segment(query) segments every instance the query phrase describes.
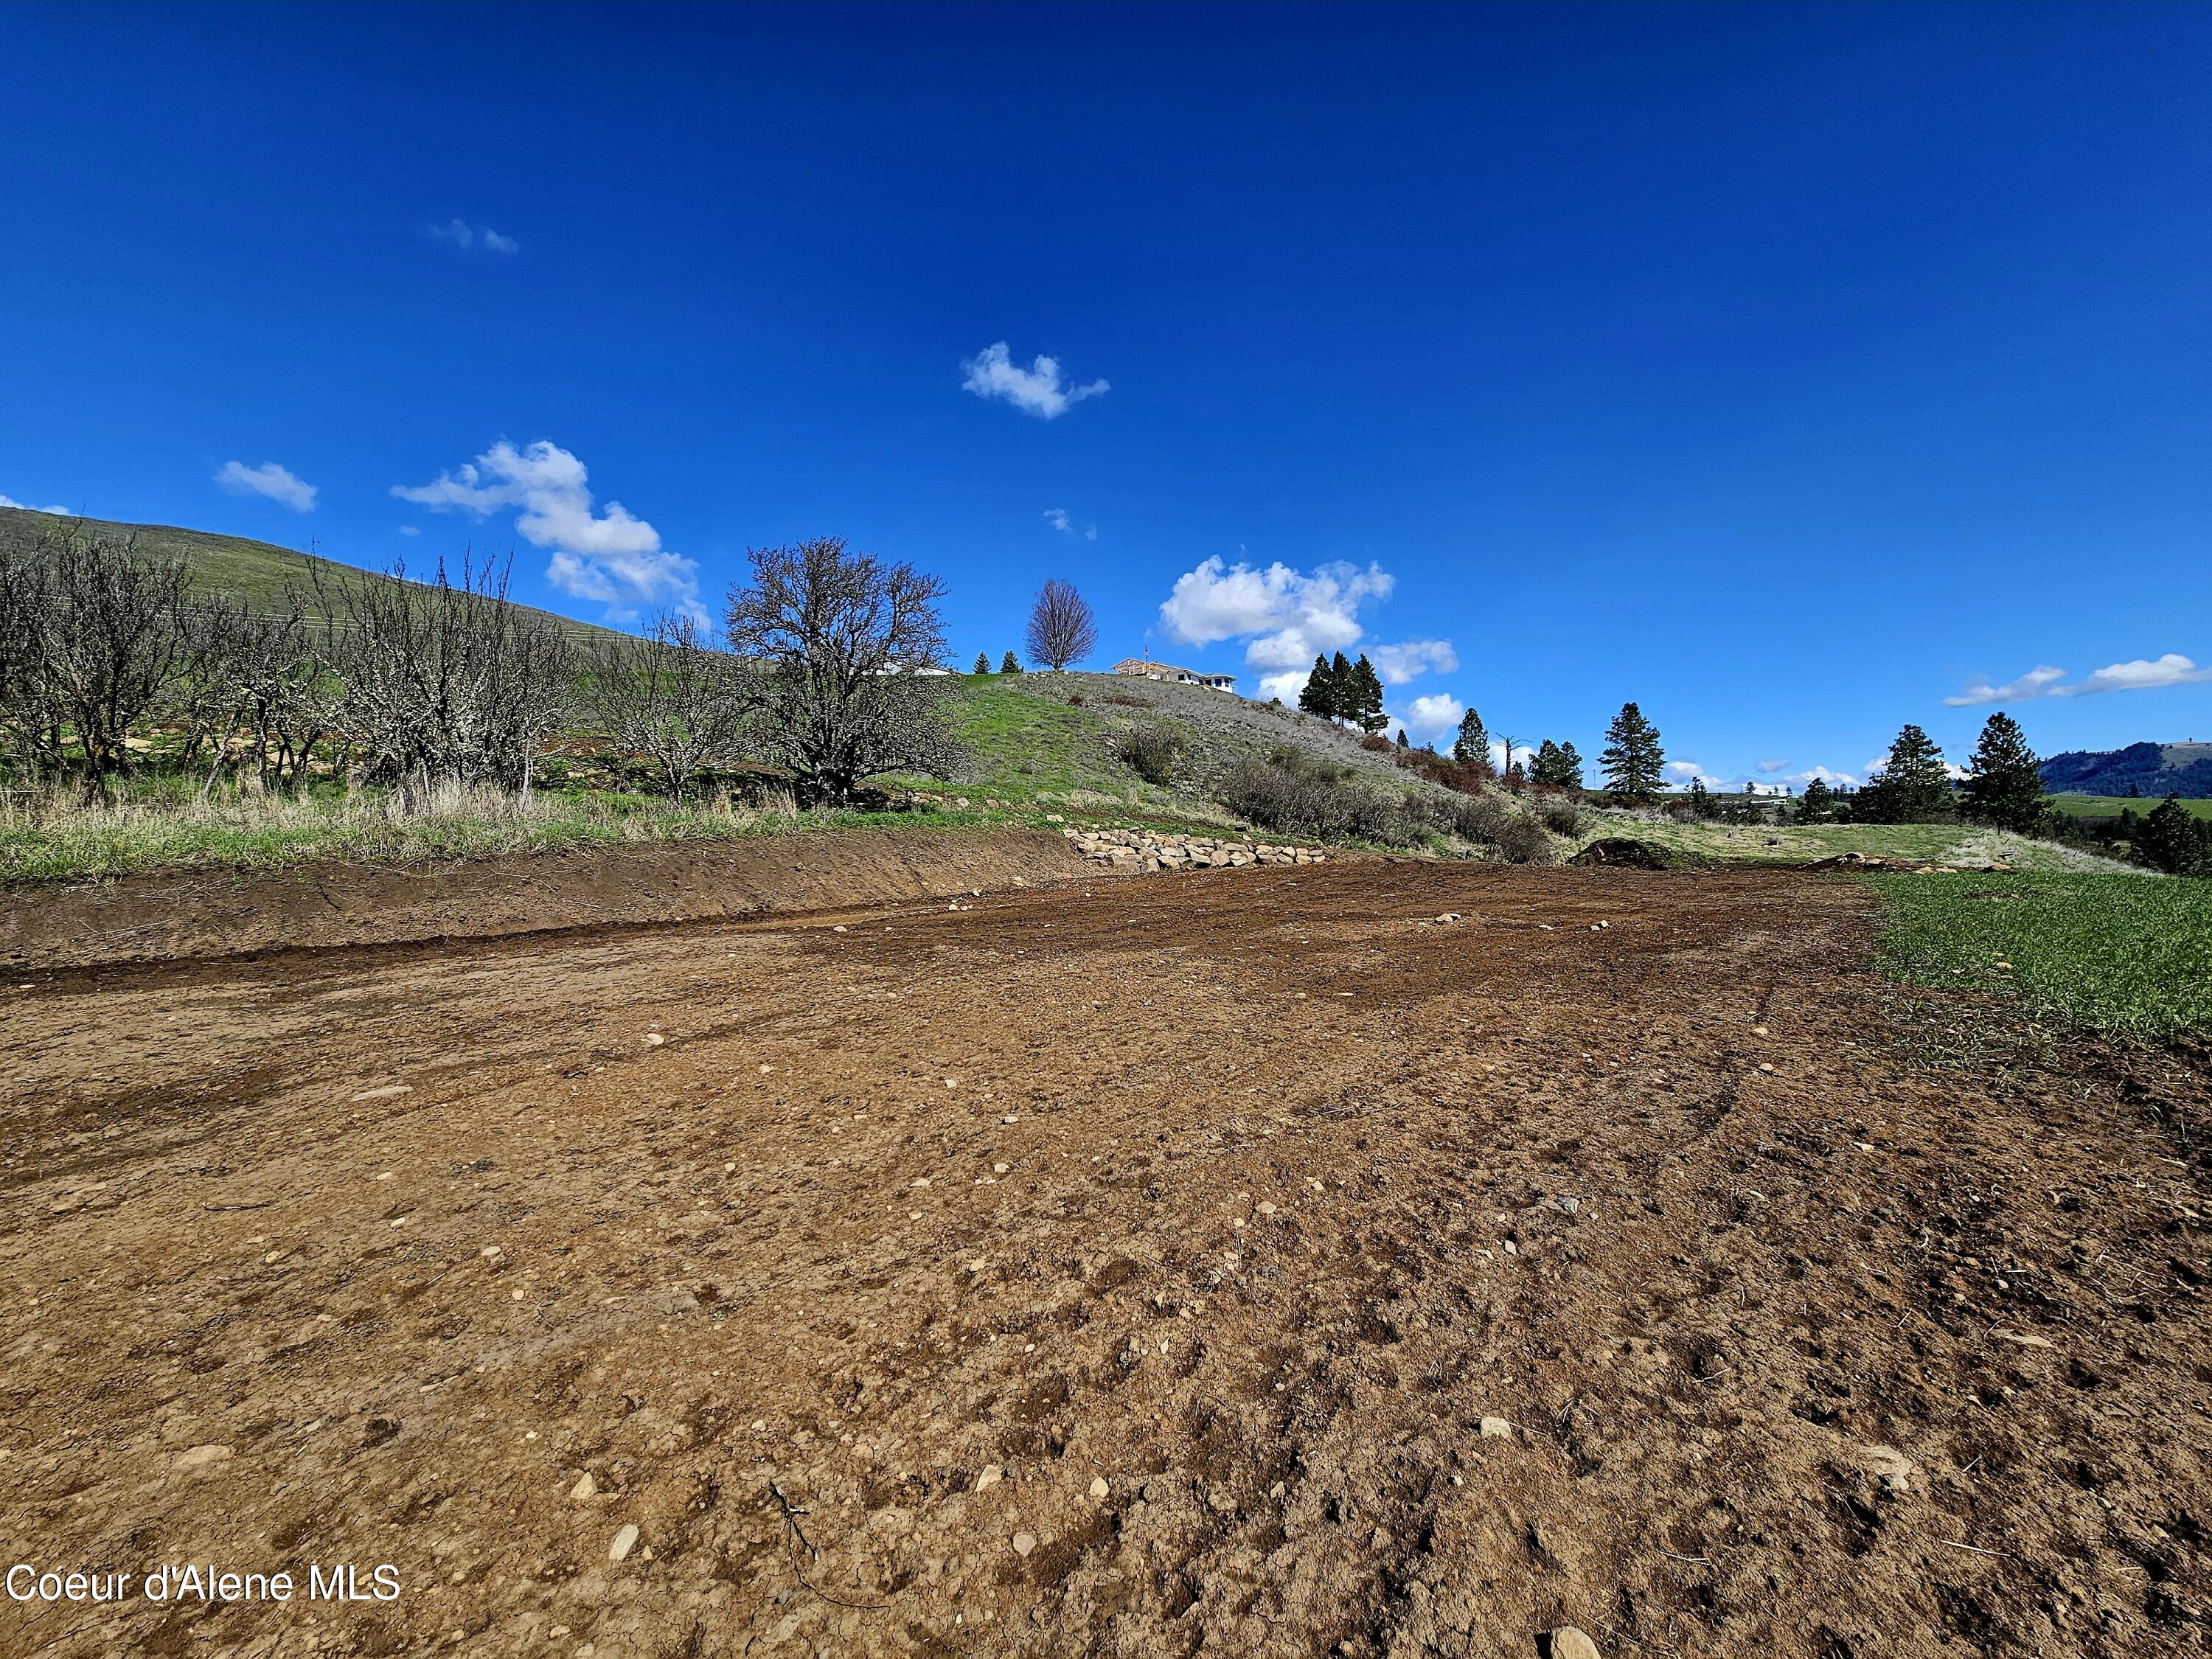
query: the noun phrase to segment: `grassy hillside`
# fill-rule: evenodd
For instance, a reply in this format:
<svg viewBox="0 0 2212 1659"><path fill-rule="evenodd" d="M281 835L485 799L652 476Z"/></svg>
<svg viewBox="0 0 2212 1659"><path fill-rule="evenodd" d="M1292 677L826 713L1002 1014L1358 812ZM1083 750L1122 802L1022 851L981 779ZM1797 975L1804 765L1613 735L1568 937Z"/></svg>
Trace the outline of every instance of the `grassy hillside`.
<svg viewBox="0 0 2212 1659"><path fill-rule="evenodd" d="M135 537L137 547L155 555L181 555L194 586L203 591L230 592L258 612L282 609L288 585L297 584L313 599L307 573L316 566L326 575L361 575L361 568L263 542L169 526L136 525L84 519L67 519L34 511L0 507L0 547L35 548L58 533L96 535L117 540ZM526 606L520 609L552 623L581 643L607 638L611 630Z"/></svg>
<svg viewBox="0 0 2212 1659"><path fill-rule="evenodd" d="M2090 818L2117 817L2123 811L2133 809L2139 816L2146 815L2160 805L2163 796L2124 797L2067 793L2051 796L2051 802L2059 811L2071 817ZM2212 799L2183 799L2179 805L2198 817L2212 817Z"/></svg>
<svg viewBox="0 0 2212 1659"><path fill-rule="evenodd" d="M1958 824L1882 824L1737 825L1701 821L1685 822L1610 812L1599 814L1584 840L1615 836L1635 838L1729 862L1796 865L1850 853L1894 860L1966 865L2003 864L2027 870L2088 873L2120 872L2134 880L2146 878L2078 848L2031 839L1982 826Z"/></svg>

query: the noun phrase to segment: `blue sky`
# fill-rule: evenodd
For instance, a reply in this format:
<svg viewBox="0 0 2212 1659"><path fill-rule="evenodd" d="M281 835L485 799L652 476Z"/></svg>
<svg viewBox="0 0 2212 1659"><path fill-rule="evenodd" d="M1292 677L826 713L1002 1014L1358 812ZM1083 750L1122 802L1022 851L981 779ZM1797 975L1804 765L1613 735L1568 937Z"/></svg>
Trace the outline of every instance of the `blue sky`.
<svg viewBox="0 0 2212 1659"><path fill-rule="evenodd" d="M956 660L1016 645L1029 596L1048 574L1073 579L1102 613L1101 665L1140 649L1260 683L1322 646L1374 652L1419 739L1474 702L1494 731L1597 747L1611 711L1637 698L1676 758L1717 779L1858 774L1906 720L1962 756L1997 689L2043 751L2212 734L2212 9L2193 7L680 9L14 7L0 63L0 491L16 502L258 536L369 565L511 547L525 596L592 618L720 599L749 546L829 532L943 574Z"/></svg>

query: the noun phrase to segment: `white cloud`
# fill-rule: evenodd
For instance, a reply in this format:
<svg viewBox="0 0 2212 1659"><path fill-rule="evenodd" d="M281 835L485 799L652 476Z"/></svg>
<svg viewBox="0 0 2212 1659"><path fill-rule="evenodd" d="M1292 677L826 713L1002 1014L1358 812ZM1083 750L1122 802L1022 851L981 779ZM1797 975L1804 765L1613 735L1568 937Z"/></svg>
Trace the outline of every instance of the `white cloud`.
<svg viewBox="0 0 2212 1659"><path fill-rule="evenodd" d="M69 516L68 509L62 506L38 507L15 500L0 493L0 508L14 508L21 510L40 512L59 516Z"/></svg>
<svg viewBox="0 0 2212 1659"><path fill-rule="evenodd" d="M1756 769L1762 774L1770 774L1780 771L1789 763L1786 758L1762 760L1756 763Z"/></svg>
<svg viewBox="0 0 2212 1659"><path fill-rule="evenodd" d="M1832 787L1858 788L1861 782L1861 776L1836 771L1821 765L1815 765L1805 770L1788 775L1783 781L1801 793L1807 785L1817 779Z"/></svg>
<svg viewBox="0 0 2212 1659"><path fill-rule="evenodd" d="M240 495L258 495L279 502L302 514L314 510L318 488L301 480L283 466L272 461L251 469L237 460L226 462L215 476L215 481L229 493Z"/></svg>
<svg viewBox="0 0 2212 1659"><path fill-rule="evenodd" d="M1054 529L1064 533L1074 533L1068 513L1065 509L1056 507L1045 510L1042 516Z"/></svg>
<svg viewBox="0 0 2212 1659"><path fill-rule="evenodd" d="M620 616L632 616L646 605L667 605L707 620L698 599L695 562L663 548L658 531L613 501L595 514L585 466L576 456L543 439L520 451L503 439L476 460L420 487L393 486L392 495L438 512L461 509L480 519L501 509L518 508L516 528L532 544L553 550L545 575L558 588L577 597L608 605Z"/></svg>
<svg viewBox="0 0 2212 1659"><path fill-rule="evenodd" d="M2155 689L2212 681L2212 667L2200 668L2191 658L2170 652L2154 659L2140 659L2108 665L2071 684L2063 684L2066 670L2040 665L2005 686L1993 686L1983 678L1971 683L1961 694L1943 699L1948 707L1969 707L1998 702L2022 702L2045 696L2068 697L2117 691Z"/></svg>
<svg viewBox="0 0 2212 1659"><path fill-rule="evenodd" d="M1316 655L1354 647L1364 635L1357 612L1365 600L1388 597L1395 580L1371 562L1364 570L1345 562L1325 564L1309 575L1278 563L1260 569L1240 562L1231 567L1216 555L1179 578L1159 612L1169 636L1184 644L1202 645L1246 636L1246 662L1255 668L1276 671L1307 668Z"/></svg>
<svg viewBox="0 0 2212 1659"><path fill-rule="evenodd" d="M442 224L431 224L424 226L424 234L432 240L450 245L465 252L473 252L480 246L484 252L495 254L510 255L519 252L521 245L516 239L504 234L488 226L472 226L459 217Z"/></svg>
<svg viewBox="0 0 2212 1659"><path fill-rule="evenodd" d="M1048 420L1057 417L1075 403L1106 393L1111 387L1103 378L1081 386L1064 382L1060 362L1054 357L1040 355L1026 370L1011 361L1008 344L1004 341L989 345L975 357L963 362L963 388L981 398L1002 399L1024 412Z"/></svg>
<svg viewBox="0 0 2212 1659"><path fill-rule="evenodd" d="M410 525L399 526L398 532L400 536L410 538L415 538L420 535L419 527Z"/></svg>
<svg viewBox="0 0 2212 1659"><path fill-rule="evenodd" d="M1672 761L1665 763L1664 770L1669 778L1680 784L1686 785L1693 781L1702 781L1708 789L1725 787L1720 780L1709 773L1696 761Z"/></svg>
<svg viewBox="0 0 2212 1659"><path fill-rule="evenodd" d="M1492 739L1488 747L1492 769L1502 775L1507 769L1509 760L1505 743L1502 740ZM1532 747L1516 744L1512 749L1510 758L1520 762L1525 768L1533 763L1537 751Z"/></svg>
<svg viewBox="0 0 2212 1659"><path fill-rule="evenodd" d="M2072 696L2122 690L2155 689L2180 684L2212 681L2212 668L2200 668L2188 657L2170 652L2155 659L2137 659L2109 665L2094 672L2075 684L2057 688L2050 695Z"/></svg>
<svg viewBox="0 0 2212 1659"><path fill-rule="evenodd" d="M1416 697L1393 715L1414 740L1432 740L1456 729L1467 706L1450 694L1440 692Z"/></svg>
<svg viewBox="0 0 2212 1659"><path fill-rule="evenodd" d="M1423 640L1377 646L1368 654L1385 685L1405 684L1432 669L1441 674L1455 672L1459 662L1449 640Z"/></svg>
<svg viewBox="0 0 2212 1659"><path fill-rule="evenodd" d="M2050 689L2064 677L2065 670L2042 665L2003 686L1993 686L1984 678L1972 682L1960 694L1943 699L1948 707L1967 707L1998 702L2017 702L2034 699L2051 692Z"/></svg>
<svg viewBox="0 0 2212 1659"><path fill-rule="evenodd" d="M1259 683L1259 696L1261 701L1279 697L1285 704L1295 706L1310 675L1310 668L1263 675Z"/></svg>

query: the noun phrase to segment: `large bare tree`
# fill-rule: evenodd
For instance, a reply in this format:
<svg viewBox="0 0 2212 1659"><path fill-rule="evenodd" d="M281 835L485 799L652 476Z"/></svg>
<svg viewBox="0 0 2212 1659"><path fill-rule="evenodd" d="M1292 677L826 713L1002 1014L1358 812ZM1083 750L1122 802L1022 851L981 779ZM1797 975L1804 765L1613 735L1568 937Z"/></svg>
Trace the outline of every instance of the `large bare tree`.
<svg viewBox="0 0 2212 1659"><path fill-rule="evenodd" d="M332 617L329 647L345 688L343 713L349 734L368 750L371 775L387 777L398 786L402 811L421 810L435 785L492 786L527 800L538 747L561 721L572 698L576 653L568 638L554 625L508 603L508 567L465 559L456 577L441 561L429 582L410 580L399 565L386 579L313 570L324 610Z"/></svg>
<svg viewBox="0 0 2212 1659"><path fill-rule="evenodd" d="M957 761L957 750L943 726L940 686L915 671L936 665L946 648L938 605L944 592L939 579L849 548L840 537L750 551L751 580L731 591L726 631L730 649L746 665L757 750L795 772L808 793L842 800L866 777L894 769L941 775Z"/></svg>
<svg viewBox="0 0 2212 1659"><path fill-rule="evenodd" d="M660 614L643 637L620 636L596 653L586 701L611 740L627 755L641 757L654 769L661 791L678 799L702 767L733 757L746 724L748 689L735 658L714 648L709 630L690 614Z"/></svg>
<svg viewBox="0 0 2212 1659"><path fill-rule="evenodd" d="M1071 583L1057 577L1048 580L1036 596L1027 626L1026 643L1032 662L1042 662L1056 672L1087 658L1096 648L1097 639L1096 619L1091 608Z"/></svg>

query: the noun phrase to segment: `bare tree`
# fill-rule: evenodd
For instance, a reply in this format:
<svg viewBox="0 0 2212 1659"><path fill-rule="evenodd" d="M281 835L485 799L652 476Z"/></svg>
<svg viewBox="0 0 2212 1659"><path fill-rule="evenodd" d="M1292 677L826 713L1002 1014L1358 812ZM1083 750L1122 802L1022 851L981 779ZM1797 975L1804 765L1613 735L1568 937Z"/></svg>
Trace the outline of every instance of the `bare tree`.
<svg viewBox="0 0 2212 1659"><path fill-rule="evenodd" d="M935 665L945 648L938 605L943 593L940 580L848 548L840 538L750 551L752 580L731 591L726 632L732 651L746 665L750 704L758 714L755 740L761 752L795 771L810 791L834 799L848 798L861 778L896 769L943 775L958 755L943 726L939 687L914 671Z"/></svg>
<svg viewBox="0 0 2212 1659"><path fill-rule="evenodd" d="M96 796L131 766L129 734L167 690L179 662L186 586L182 558L143 555L133 535L118 541L100 534L78 534L73 526L51 532L29 557L43 568L27 579L19 569L8 580L25 586L33 609L30 623L10 623L9 632L25 631L26 638L9 648L29 695L31 720L16 729L43 731L57 759L64 724L82 756L88 795Z"/></svg>
<svg viewBox="0 0 2212 1659"><path fill-rule="evenodd" d="M65 720L53 678L48 671L48 652L58 632L58 594L43 552L19 544L0 545L0 716L22 767L33 776L60 767Z"/></svg>
<svg viewBox="0 0 2212 1659"><path fill-rule="evenodd" d="M662 792L678 799L702 767L733 757L747 721L746 690L734 659L714 647L709 631L690 615L661 613L641 639L622 635L595 654L587 703L612 742L627 755L643 757L656 769Z"/></svg>
<svg viewBox="0 0 2212 1659"><path fill-rule="evenodd" d="M1071 583L1055 577L1048 580L1036 596L1027 626L1026 642L1030 659L1058 672L1088 657L1097 647L1097 632L1094 613Z"/></svg>
<svg viewBox="0 0 2212 1659"><path fill-rule="evenodd" d="M369 753L371 772L397 784L402 811L420 811L437 784L495 787L527 800L538 750L571 702L575 651L565 634L507 602L509 567L464 559L457 581L441 560L430 582L412 581L398 565L385 578L313 571L324 609L331 615L331 652L344 686L344 722Z"/></svg>

